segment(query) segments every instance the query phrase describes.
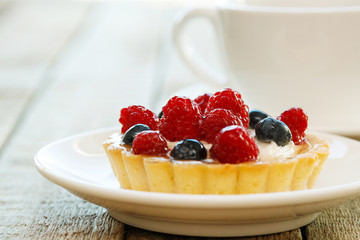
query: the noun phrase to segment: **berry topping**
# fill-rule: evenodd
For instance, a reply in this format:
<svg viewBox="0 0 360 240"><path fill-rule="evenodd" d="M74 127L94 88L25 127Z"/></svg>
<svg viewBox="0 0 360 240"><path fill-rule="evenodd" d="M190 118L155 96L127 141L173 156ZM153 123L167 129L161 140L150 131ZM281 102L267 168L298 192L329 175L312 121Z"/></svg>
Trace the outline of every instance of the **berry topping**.
<svg viewBox="0 0 360 240"><path fill-rule="evenodd" d="M161 136L159 132L149 130L151 131L144 131L137 134L133 142L133 152L136 154L159 155L163 155L168 153L168 148L166 140Z"/></svg>
<svg viewBox="0 0 360 240"><path fill-rule="evenodd" d="M209 143L213 143L218 132L225 127L232 125L238 125L242 126L242 123L240 119L236 116L229 110L223 109L215 109L208 112L206 113L203 119L200 124L200 128L202 132L203 139Z"/></svg>
<svg viewBox="0 0 360 240"><path fill-rule="evenodd" d="M201 134L199 128L201 114L198 106L195 102L190 99L186 97L180 97L176 96L171 98L163 108L163 116L160 120L159 128L160 132L164 137L170 141L174 141L186 139L201 139Z"/></svg>
<svg viewBox="0 0 360 240"><path fill-rule="evenodd" d="M198 105L200 109L201 113L204 113L208 103L209 98L213 95L210 93L206 93L202 95L201 95L194 99L194 100Z"/></svg>
<svg viewBox="0 0 360 240"><path fill-rule="evenodd" d="M127 130L122 137L122 141L125 145L126 144L132 145L133 141L137 134L143 131L150 130L151 130L147 125L141 124L137 124L135 125L134 125Z"/></svg>
<svg viewBox="0 0 360 240"><path fill-rule="evenodd" d="M222 163L229 163L233 164L246 162L251 161L255 161L258 159L259 151L258 145L257 145L255 140L250 135L244 127L240 126L229 126L224 128L218 133L216 137L213 145L210 151L212 156Z"/></svg>
<svg viewBox="0 0 360 240"><path fill-rule="evenodd" d="M200 142L194 139L186 139L177 143L173 149L170 153L170 156L174 158L174 159L183 160L201 160L206 159L207 155L207 151L203 144Z"/></svg>
<svg viewBox="0 0 360 240"><path fill-rule="evenodd" d="M229 88L216 92L213 96L211 96L208 102L208 104L206 108L205 113L217 108L227 109L240 118L245 128L248 128L249 124L249 109L242 99L242 97L240 93Z"/></svg>
<svg viewBox="0 0 360 240"><path fill-rule="evenodd" d="M301 108L292 108L288 110L283 112L277 119L284 122L290 129L290 130L292 134L292 138L293 142L297 145L299 145L306 141L305 136L305 130L307 129L308 123L308 117Z"/></svg>
<svg viewBox="0 0 360 240"><path fill-rule="evenodd" d="M159 121L158 118L155 113L142 106L137 105L133 105L126 108L121 109L119 121L122 125L121 133L125 133L130 127L136 124L144 124L148 126L152 130L158 130Z"/></svg>
<svg viewBox="0 0 360 240"><path fill-rule="evenodd" d="M263 119L269 117L269 115L261 111L257 110L251 110L249 113L249 118L250 120L249 124L249 128L254 129L255 129L256 125Z"/></svg>
<svg viewBox="0 0 360 240"><path fill-rule="evenodd" d="M268 117L260 121L256 126L255 131L257 139L260 141L269 143L269 142L273 141L279 146L284 146L288 144L291 140L292 135L287 125L281 121L278 120L273 118Z"/></svg>

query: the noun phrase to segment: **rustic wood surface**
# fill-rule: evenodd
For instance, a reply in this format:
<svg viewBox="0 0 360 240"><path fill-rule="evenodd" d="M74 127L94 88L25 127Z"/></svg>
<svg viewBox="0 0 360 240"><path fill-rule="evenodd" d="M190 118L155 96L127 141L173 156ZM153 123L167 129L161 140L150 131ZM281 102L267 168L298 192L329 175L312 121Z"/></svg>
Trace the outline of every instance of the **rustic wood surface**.
<svg viewBox="0 0 360 240"><path fill-rule="evenodd" d="M135 103L158 109L160 99L171 95L174 91L198 80L179 59L173 48L170 35L171 22L180 5L161 2L130 2L42 1L0 1L0 7L0 217L0 239L126 239L130 240L199 239L201 238L178 236L152 232L125 225L111 218L105 209L87 202L44 179L35 169L33 162L34 155L41 147L55 140L77 133L117 125L118 112L120 108ZM360 198L355 198L347 203L324 212L312 223L300 229L282 233L240 239L360 239ZM211 36L211 30L202 33Z"/></svg>

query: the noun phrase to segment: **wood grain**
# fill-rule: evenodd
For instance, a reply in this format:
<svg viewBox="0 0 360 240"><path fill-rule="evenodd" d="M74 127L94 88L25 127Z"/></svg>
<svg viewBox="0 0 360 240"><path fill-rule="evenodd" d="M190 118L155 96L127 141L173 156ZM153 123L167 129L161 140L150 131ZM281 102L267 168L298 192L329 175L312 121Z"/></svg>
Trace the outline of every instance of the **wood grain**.
<svg viewBox="0 0 360 240"><path fill-rule="evenodd" d="M25 169L23 170L15 169L0 172L2 181L5 180L11 184L0 184L0 192L5 193L0 195L0 211L2 217L0 221L0 239L85 239L100 239L121 239L124 234L124 225L110 217L104 209L94 205L74 196L63 189L52 184L44 179L37 173L35 169Z"/></svg>
<svg viewBox="0 0 360 240"><path fill-rule="evenodd" d="M86 4L71 4L67 3L61 4L51 4L43 2L40 5L32 2L21 2L16 1L12 2L1 3L5 10L0 11L1 15L0 28L0 109L1 116L0 121L0 151L5 142L22 119L20 117L40 86L47 72L49 66L78 29L82 19L88 7Z"/></svg>
<svg viewBox="0 0 360 240"><path fill-rule="evenodd" d="M3 161L7 162L11 158L11 164L20 166L32 164L31 160L24 161L28 156L30 152L16 151L16 149L32 149L31 154L35 154L35 150L49 142L80 132L117 125L119 111L122 107L132 104L148 105L150 97L150 91L156 65L159 31L161 23L161 10L148 11L148 8L139 8L135 5L117 4L104 4L93 8L89 11L82 28L63 49L62 53L48 68L38 92L31 105L27 109L27 113L23 116L16 132L13 137L15 144L8 146L3 152ZM142 16L140 21L137 16ZM145 41L138 40L149 38Z"/></svg>
<svg viewBox="0 0 360 240"><path fill-rule="evenodd" d="M343 204L336 208L325 211L313 222L307 226L306 231L307 239L309 240L322 238L323 239L335 240L340 239L351 240L360 239L360 197L357 197L344 204Z"/></svg>
<svg viewBox="0 0 360 240"><path fill-rule="evenodd" d="M154 232L145 230L130 226L126 226L126 240L165 240L169 239L176 240L201 240L199 239L225 240L227 239L232 240L267 240L284 239L299 240L303 239L301 233L299 229L282 233L251 237L227 237L223 238L219 237L200 237L188 236L174 235Z"/></svg>

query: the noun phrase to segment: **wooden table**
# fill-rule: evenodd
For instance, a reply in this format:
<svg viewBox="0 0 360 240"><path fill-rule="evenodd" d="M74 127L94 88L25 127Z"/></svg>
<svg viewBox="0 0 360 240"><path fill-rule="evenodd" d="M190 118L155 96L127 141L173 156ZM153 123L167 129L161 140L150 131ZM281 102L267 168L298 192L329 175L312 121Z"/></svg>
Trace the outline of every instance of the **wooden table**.
<svg viewBox="0 0 360 240"><path fill-rule="evenodd" d="M33 163L34 154L43 146L55 140L78 133L105 127L116 126L120 108L133 104L139 104L156 109L162 97L167 97L176 90L189 85L197 80L196 76L181 62L173 48L170 35L171 22L180 5L158 2L152 3L130 2L42 1L1 1L0 6L0 219L0 239L182 239L198 239L194 237L187 237L151 232L126 225L111 218L103 208L84 201L44 179L36 170ZM272 235L244 238L251 239L360 239L360 197L334 209L325 211L312 223L300 229ZM211 36L211 30L205 30L202 34ZM207 41L204 48L213 43Z"/></svg>

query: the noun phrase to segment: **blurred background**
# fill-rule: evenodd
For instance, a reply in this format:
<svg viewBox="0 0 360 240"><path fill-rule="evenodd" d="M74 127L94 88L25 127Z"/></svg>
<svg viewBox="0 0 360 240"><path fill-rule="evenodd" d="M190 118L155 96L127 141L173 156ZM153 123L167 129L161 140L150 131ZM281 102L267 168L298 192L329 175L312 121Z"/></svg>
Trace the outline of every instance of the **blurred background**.
<svg viewBox="0 0 360 240"><path fill-rule="evenodd" d="M3 156L7 152L14 152L14 148L35 149L51 141L76 133L99 128L116 126L120 108L133 104L145 105L155 111L160 111L164 99L177 92L200 81L181 60L173 47L171 27L176 16L180 9L192 5L213 6L216 1L70 1L66 0L8 1L0 1L0 146ZM192 36L191 40L197 46L201 56L215 67L219 66L214 43L214 32L207 20L199 19L184 30ZM11 138L16 142L16 146L11 145Z"/></svg>

